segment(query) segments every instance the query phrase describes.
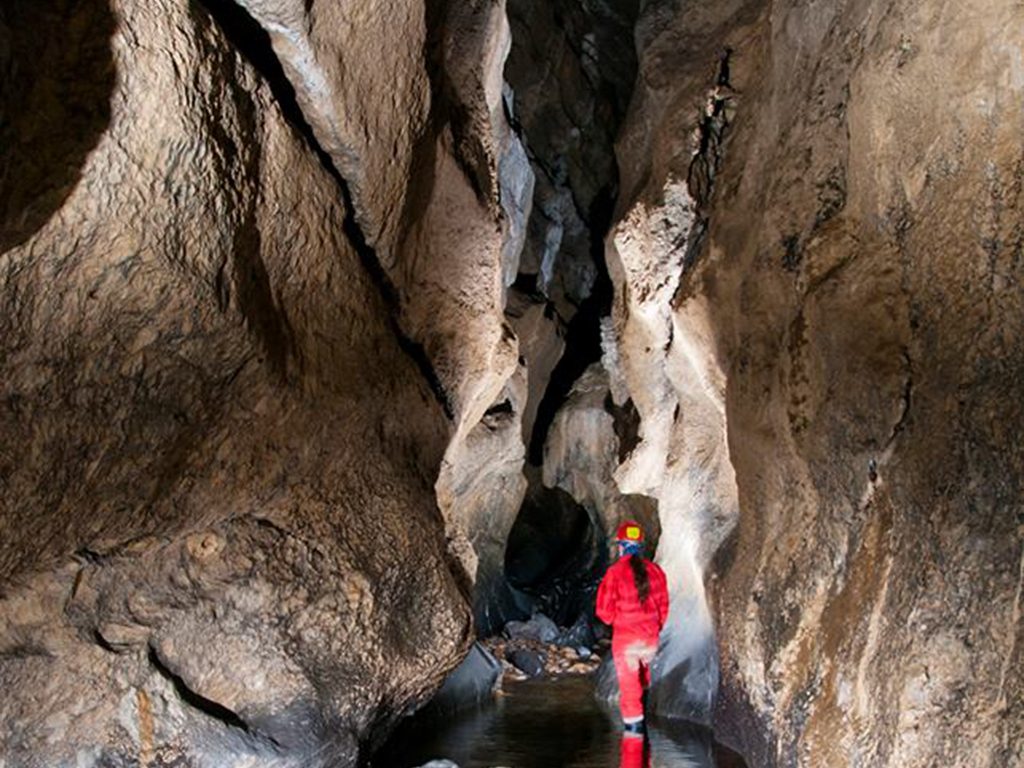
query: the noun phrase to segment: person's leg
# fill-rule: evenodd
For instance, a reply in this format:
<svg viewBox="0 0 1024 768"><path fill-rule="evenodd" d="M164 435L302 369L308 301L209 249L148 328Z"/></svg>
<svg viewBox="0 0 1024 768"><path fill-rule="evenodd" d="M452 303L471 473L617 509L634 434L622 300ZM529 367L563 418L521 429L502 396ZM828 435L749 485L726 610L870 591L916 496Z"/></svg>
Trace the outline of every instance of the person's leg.
<svg viewBox="0 0 1024 768"><path fill-rule="evenodd" d="M628 726L644 723L644 705L643 701L645 690L649 682L649 668L657 651L657 640L644 637L623 637L613 638L612 648L620 690L620 708L624 724Z"/></svg>
<svg viewBox="0 0 1024 768"><path fill-rule="evenodd" d="M642 689L640 678L639 660L630 643L626 642L617 643L613 642L612 652L619 685L620 699L620 708L623 724L630 725L643 722Z"/></svg>
<svg viewBox="0 0 1024 768"><path fill-rule="evenodd" d="M649 661L641 660L639 666L639 679L641 690L641 704L642 710L646 715L648 703L648 694L650 682L650 670Z"/></svg>
<svg viewBox="0 0 1024 768"><path fill-rule="evenodd" d="M620 768L646 768L645 755L645 737L641 734L627 733L622 738L620 749Z"/></svg>

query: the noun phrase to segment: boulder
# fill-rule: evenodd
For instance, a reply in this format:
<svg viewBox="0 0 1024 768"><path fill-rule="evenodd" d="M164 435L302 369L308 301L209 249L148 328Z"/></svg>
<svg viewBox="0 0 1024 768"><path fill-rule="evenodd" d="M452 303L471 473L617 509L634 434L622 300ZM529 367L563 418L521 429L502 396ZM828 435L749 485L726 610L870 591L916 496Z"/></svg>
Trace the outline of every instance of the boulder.
<svg viewBox="0 0 1024 768"><path fill-rule="evenodd" d="M545 657L543 653L525 648L519 648L508 651L507 658L510 663L529 677L536 677L541 675L545 670Z"/></svg>
<svg viewBox="0 0 1024 768"><path fill-rule="evenodd" d="M585 659L590 653L590 649L597 640L591 618L586 615L581 615L571 627L561 629L553 641L557 645L575 648Z"/></svg>
<svg viewBox="0 0 1024 768"><path fill-rule="evenodd" d="M475 706L491 698L501 682L502 665L487 648L479 643L474 643L468 654L459 666L449 674L438 692L422 711L424 715L438 714L436 715L450 714L464 708Z"/></svg>
<svg viewBox="0 0 1024 768"><path fill-rule="evenodd" d="M524 638L538 641L544 643L553 643L560 634L558 626L550 619L539 612L527 621L513 621L506 624L504 630L505 636L512 639Z"/></svg>

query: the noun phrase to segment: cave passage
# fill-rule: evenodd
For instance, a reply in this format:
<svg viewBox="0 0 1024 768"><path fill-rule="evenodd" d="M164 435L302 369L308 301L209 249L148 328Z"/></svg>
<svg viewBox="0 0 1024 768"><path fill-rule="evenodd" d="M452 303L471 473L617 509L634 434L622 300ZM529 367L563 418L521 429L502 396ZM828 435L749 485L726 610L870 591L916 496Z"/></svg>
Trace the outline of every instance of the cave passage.
<svg viewBox="0 0 1024 768"><path fill-rule="evenodd" d="M733 766L694 721L766 768L1024 766L1024 163L1024 1L576 0L0 0L0 765L94 768L357 768L400 727L377 766L430 768L639 768L620 731L645 714L656 767ZM595 619L595 597L626 519L642 526L658 614L632 601L646 590L640 561L618 561L613 629ZM646 679L616 675L623 658L649 661ZM649 682L642 708L630 693Z"/></svg>
<svg viewBox="0 0 1024 768"><path fill-rule="evenodd" d="M509 288L508 319L514 328L529 306L543 306L543 331L520 333L520 351L529 366L529 401L523 421L528 489L505 546L505 577L512 588L529 597L535 608L565 627L583 618L590 622L597 585L608 563L605 515L610 512L563 489L544 486L545 447L552 427L588 370L602 358L602 321L609 316L614 293L604 255L605 239L611 226L619 189L619 173L614 142L628 106L638 69L632 34L639 8L635 0L618 0L597 6L572 0L538 3L533 0L511 0L507 6L513 40L504 73L511 94L509 119L525 148L536 179L526 238L515 281ZM561 344L557 359L544 358Z"/></svg>

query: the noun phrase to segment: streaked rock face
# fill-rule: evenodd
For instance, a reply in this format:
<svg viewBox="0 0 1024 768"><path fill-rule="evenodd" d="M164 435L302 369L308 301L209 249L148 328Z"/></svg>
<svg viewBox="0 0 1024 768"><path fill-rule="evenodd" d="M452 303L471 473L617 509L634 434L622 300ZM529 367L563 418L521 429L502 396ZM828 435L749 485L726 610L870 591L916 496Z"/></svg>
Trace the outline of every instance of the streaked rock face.
<svg viewBox="0 0 1024 768"><path fill-rule="evenodd" d="M625 192L608 259L617 287L616 339L626 389L641 413L641 444L619 471L619 483L659 495L663 560L668 568L687 546L708 574L723 674L717 721L758 765L1012 765L1021 762L1021 449L1006 427L1020 424L1021 326L1024 297L1019 284L1022 85L1018 53L1010 51L1024 24L1020 8L997 2L901 5L867 0L841 6L784 2L738 2L680 9L651 4L638 24L642 77L618 148Z"/></svg>

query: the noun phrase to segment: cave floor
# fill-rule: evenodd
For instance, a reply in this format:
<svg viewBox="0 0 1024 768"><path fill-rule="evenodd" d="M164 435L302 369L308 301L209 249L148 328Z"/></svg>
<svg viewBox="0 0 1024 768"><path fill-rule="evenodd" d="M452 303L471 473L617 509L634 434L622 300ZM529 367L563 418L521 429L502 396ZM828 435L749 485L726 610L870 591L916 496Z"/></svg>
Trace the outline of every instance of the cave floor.
<svg viewBox="0 0 1024 768"><path fill-rule="evenodd" d="M649 762L645 762L627 747L623 748L620 727L593 697L593 677L567 676L556 678L542 678L508 684L503 694L494 702L475 710L465 711L440 722L420 723L413 721L399 727L389 743L374 757L370 768L413 768L435 760L449 759L462 768L492 768L499 765L511 768L741 768L743 764L734 754L714 742L709 731L683 723L660 722L649 730Z"/></svg>

